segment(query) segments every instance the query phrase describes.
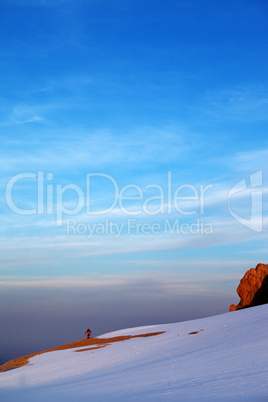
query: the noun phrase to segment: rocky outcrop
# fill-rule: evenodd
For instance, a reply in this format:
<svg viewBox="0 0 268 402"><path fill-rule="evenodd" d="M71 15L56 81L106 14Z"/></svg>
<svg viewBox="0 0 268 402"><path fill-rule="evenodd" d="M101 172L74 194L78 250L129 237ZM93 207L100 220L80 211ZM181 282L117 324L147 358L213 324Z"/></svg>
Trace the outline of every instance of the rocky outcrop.
<svg viewBox="0 0 268 402"><path fill-rule="evenodd" d="M237 289L237 292L241 299L238 305L231 304L230 311L238 310L244 308L255 306L263 304L268 303L268 265L264 264L258 264L255 269L253 268L249 269L241 280L239 285Z"/></svg>

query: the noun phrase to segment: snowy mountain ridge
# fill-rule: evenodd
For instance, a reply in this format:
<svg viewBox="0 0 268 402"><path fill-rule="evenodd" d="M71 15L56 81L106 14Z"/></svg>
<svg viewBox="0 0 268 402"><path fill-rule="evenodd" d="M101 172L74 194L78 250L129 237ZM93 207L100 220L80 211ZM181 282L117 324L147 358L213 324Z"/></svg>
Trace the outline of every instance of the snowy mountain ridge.
<svg viewBox="0 0 268 402"><path fill-rule="evenodd" d="M0 397L2 401L81 401L90 400L95 402L110 401L268 401L268 379L268 305L263 305L207 318L172 324L158 325L126 329L103 335L97 339L131 336L129 339L119 340L100 346L86 348L82 347L45 353L31 358L28 365L0 374ZM133 337L146 334L146 337Z"/></svg>

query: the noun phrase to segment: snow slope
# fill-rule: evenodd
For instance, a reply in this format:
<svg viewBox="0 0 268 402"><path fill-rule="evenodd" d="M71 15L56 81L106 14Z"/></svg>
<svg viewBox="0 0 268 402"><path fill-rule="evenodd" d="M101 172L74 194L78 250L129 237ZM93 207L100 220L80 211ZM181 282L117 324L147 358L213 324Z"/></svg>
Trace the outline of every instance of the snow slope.
<svg viewBox="0 0 268 402"><path fill-rule="evenodd" d="M31 358L30 363L26 366L0 374L0 397L1 401L113 401L253 401L268 401L268 305L256 307L203 319L173 324L144 327L123 330L103 335L104 337L141 334L162 331L167 331L163 334L145 338L136 338L121 342L113 343L103 348L78 353L74 352L79 348L50 352ZM189 332L200 332L189 335Z"/></svg>

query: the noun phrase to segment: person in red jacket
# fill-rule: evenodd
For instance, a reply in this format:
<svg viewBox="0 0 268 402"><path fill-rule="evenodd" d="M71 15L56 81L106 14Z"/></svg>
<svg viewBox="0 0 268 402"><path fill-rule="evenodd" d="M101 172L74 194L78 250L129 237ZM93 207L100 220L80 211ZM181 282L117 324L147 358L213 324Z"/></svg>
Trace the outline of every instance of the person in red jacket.
<svg viewBox="0 0 268 402"><path fill-rule="evenodd" d="M87 339L90 339L91 332L92 331L88 328L86 332L84 333L87 334Z"/></svg>

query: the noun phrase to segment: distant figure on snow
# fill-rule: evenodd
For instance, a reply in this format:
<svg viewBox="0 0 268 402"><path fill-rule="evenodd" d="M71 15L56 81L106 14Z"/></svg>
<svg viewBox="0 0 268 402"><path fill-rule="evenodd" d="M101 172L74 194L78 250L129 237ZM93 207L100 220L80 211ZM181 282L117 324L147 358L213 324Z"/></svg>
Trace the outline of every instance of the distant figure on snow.
<svg viewBox="0 0 268 402"><path fill-rule="evenodd" d="M92 331L88 328L86 332L84 333L87 334L87 339L90 339L91 332Z"/></svg>

